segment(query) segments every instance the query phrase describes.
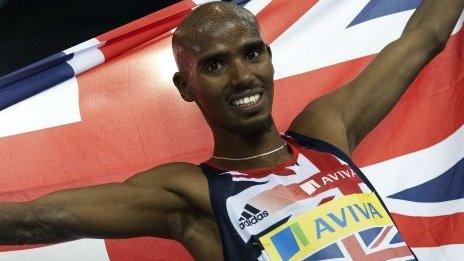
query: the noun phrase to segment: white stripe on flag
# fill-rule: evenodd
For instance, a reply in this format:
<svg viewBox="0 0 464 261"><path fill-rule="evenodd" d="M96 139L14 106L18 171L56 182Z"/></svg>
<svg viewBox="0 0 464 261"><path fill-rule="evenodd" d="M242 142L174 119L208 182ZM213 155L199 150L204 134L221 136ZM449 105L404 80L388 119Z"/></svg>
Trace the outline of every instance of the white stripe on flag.
<svg viewBox="0 0 464 261"><path fill-rule="evenodd" d="M0 253L0 261L39 261L43 260L52 261L83 261L81 260L90 261L110 261L104 240L96 239L84 239L75 241L43 247L33 249L5 252Z"/></svg>
<svg viewBox="0 0 464 261"><path fill-rule="evenodd" d="M76 78L72 78L43 92L23 101L1 111L0 112L0 138L2 137L14 135L57 126L81 121L79 105L79 98L78 83Z"/></svg>
<svg viewBox="0 0 464 261"><path fill-rule="evenodd" d="M455 244L453 245L447 245L436 247L413 248L414 253L415 253L419 260L424 261L440 261L459 260L463 259L464 248L464 244Z"/></svg>
<svg viewBox="0 0 464 261"><path fill-rule="evenodd" d="M74 57L67 62L73 69L76 76L103 63L105 60L104 54L98 49L101 45L101 44L95 37L81 44L75 46L64 51L64 53L68 54L70 53L74 53Z"/></svg>
<svg viewBox="0 0 464 261"><path fill-rule="evenodd" d="M67 49L63 51L65 54L69 54L77 52L80 52L86 49L92 48L101 44L99 40L95 38L93 38L86 41L74 46Z"/></svg>
<svg viewBox="0 0 464 261"><path fill-rule="evenodd" d="M271 1L272 0L253 0L251 1L245 5L245 8L252 12L252 13L256 15L257 14L267 6Z"/></svg>
<svg viewBox="0 0 464 261"><path fill-rule="evenodd" d="M454 29L453 30L452 34L455 34L460 31L463 26L464 20L464 12L463 12L458 20L458 21Z"/></svg>
<svg viewBox="0 0 464 261"><path fill-rule="evenodd" d="M409 188L419 185L439 176L457 163L464 157L464 124L457 131L447 138L439 143L428 148L376 164L362 168L363 171L382 197L386 197Z"/></svg>
<svg viewBox="0 0 464 261"><path fill-rule="evenodd" d="M192 2L193 2L197 5L205 4L205 3L218 1L220 0L192 0Z"/></svg>
<svg viewBox="0 0 464 261"><path fill-rule="evenodd" d="M437 216L448 215L464 212L464 199L451 200L443 202L433 203L426 203L420 202L420 203L403 200L399 199L383 198L384 203L386 204L389 211L398 214L406 215L410 216L433 217Z"/></svg>
<svg viewBox="0 0 464 261"><path fill-rule="evenodd" d="M105 58L102 52L97 48L95 48L78 54L68 61L66 62L73 68L74 72L74 75L78 75L101 64L105 61Z"/></svg>

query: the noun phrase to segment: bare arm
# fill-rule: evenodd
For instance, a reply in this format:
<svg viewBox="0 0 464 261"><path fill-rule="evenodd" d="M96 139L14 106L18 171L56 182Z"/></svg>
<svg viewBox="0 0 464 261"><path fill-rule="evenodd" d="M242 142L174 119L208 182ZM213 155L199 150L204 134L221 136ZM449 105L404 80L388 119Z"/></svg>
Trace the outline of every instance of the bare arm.
<svg viewBox="0 0 464 261"><path fill-rule="evenodd" d="M443 49L464 7L464 0L424 0L412 16L399 39L387 45L368 66L365 70L350 83L334 92L324 96L311 103L295 120L289 129L298 132L327 141L337 146L350 155L359 142L384 118L426 64Z"/></svg>
<svg viewBox="0 0 464 261"><path fill-rule="evenodd" d="M187 164L169 164L137 175L122 183L115 183L76 189L71 189L53 193L30 202L0 204L0 244L54 243L87 237L94 238L124 238L140 236L158 236L168 238L176 238L180 236L185 225L184 219L186 213L195 211L196 207L190 203L196 195L189 193L191 186L199 186L198 181L191 180L199 177L191 173L196 171L195 166Z"/></svg>

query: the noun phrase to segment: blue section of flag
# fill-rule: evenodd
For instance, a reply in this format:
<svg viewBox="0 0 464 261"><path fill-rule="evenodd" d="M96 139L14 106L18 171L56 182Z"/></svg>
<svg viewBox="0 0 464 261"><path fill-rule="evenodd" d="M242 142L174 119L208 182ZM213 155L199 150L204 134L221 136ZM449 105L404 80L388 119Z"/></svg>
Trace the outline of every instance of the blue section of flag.
<svg viewBox="0 0 464 261"><path fill-rule="evenodd" d="M424 183L414 187L412 187L397 193L390 196L390 198L407 200L417 202L441 202L464 198L464 177L464 159L461 159L458 163L444 173L437 177Z"/></svg>
<svg viewBox="0 0 464 261"><path fill-rule="evenodd" d="M392 240L388 243L393 244L400 243L404 241L401 236L399 232L392 238Z"/></svg>
<svg viewBox="0 0 464 261"><path fill-rule="evenodd" d="M0 88L5 87L13 83L26 78L43 71L58 65L73 58L74 54L66 54L63 52L61 52L39 61L2 77L0 77Z"/></svg>
<svg viewBox="0 0 464 261"><path fill-rule="evenodd" d="M366 246L369 246L379 234L382 230L384 228L380 227L375 227L373 228L372 228L359 232L359 234L362 240Z"/></svg>
<svg viewBox="0 0 464 261"><path fill-rule="evenodd" d="M270 238L283 260L288 260L299 251L299 248L295 238L290 228L288 227Z"/></svg>
<svg viewBox="0 0 464 261"><path fill-rule="evenodd" d="M303 260L307 261L311 261L322 260L337 258L344 258L343 254L340 249L336 243L333 244L328 246L322 249L305 259Z"/></svg>
<svg viewBox="0 0 464 261"><path fill-rule="evenodd" d="M0 89L0 111L23 100L33 96L67 80L74 77L74 72L71 66L65 62L48 69L32 75L23 79L14 81L13 83Z"/></svg>
<svg viewBox="0 0 464 261"><path fill-rule="evenodd" d="M370 20L384 16L396 13L413 9L417 8L421 2L421 0L371 0L364 8L354 19L347 27L347 28Z"/></svg>

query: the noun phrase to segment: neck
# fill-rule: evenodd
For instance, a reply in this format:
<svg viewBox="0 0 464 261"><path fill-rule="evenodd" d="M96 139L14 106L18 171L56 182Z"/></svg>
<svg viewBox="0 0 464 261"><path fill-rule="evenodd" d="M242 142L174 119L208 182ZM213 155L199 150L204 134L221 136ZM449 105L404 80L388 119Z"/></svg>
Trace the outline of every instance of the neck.
<svg viewBox="0 0 464 261"><path fill-rule="evenodd" d="M282 146L285 142L281 137L274 123L270 129L258 135L249 136L245 136L241 133L234 132L229 130L220 129L220 130L215 129L213 132L215 144L213 155L215 156L231 158L245 158L265 153L276 149ZM222 168L239 170L242 169L249 169L269 167L275 166L291 158L291 153L289 148L284 148L269 154L252 159L246 160L235 161L220 159L211 159L212 163Z"/></svg>

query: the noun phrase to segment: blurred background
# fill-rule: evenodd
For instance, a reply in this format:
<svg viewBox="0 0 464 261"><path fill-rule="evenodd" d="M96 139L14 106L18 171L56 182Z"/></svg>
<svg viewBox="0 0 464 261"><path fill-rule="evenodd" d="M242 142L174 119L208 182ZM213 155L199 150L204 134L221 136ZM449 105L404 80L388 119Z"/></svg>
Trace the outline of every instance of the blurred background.
<svg viewBox="0 0 464 261"><path fill-rule="evenodd" d="M179 2L179 0L0 0L0 76L4 75L41 59L58 52L122 25L170 5Z"/></svg>

